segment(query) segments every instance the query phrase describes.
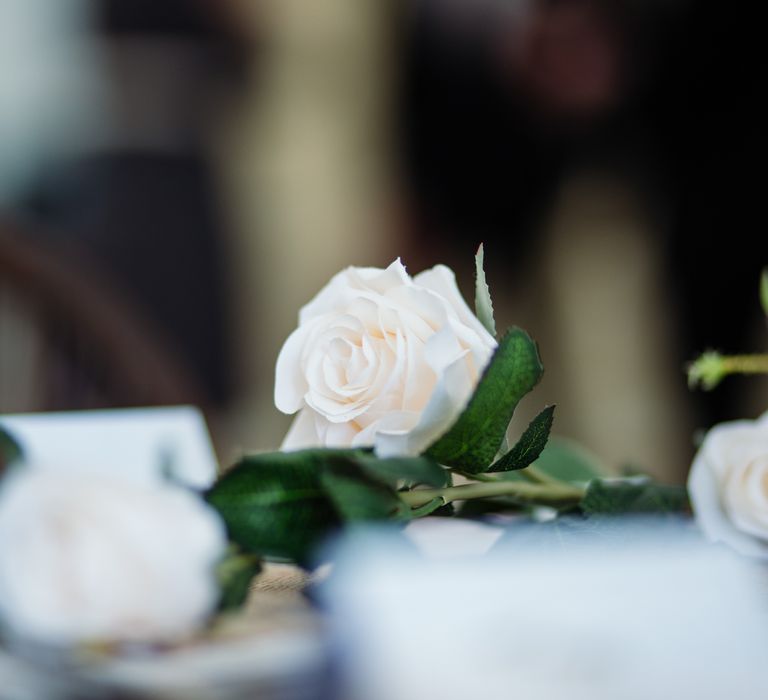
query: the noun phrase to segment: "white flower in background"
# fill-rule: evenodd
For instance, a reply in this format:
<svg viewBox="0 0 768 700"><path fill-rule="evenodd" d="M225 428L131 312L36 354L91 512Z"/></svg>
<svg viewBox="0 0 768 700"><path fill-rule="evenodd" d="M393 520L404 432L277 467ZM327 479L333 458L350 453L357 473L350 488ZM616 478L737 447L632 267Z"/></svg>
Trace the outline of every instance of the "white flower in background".
<svg viewBox="0 0 768 700"><path fill-rule="evenodd" d="M688 489L696 520L707 537L713 541L726 543L742 554L768 558L768 413L756 421L739 421L721 424L713 428L707 435L693 463L688 481Z"/></svg>
<svg viewBox="0 0 768 700"><path fill-rule="evenodd" d="M299 326L287 339L277 359L275 397L276 407L284 413L299 413L281 447L286 450L315 446L374 446L378 457L419 454L450 427L467 403L497 344L471 311L459 293L453 272L442 264L411 278L398 258L387 269L350 267L336 275L299 313Z"/></svg>
<svg viewBox="0 0 768 700"><path fill-rule="evenodd" d="M56 645L86 641L164 641L188 634L204 621L219 599L214 567L226 549L225 530L217 514L196 495L170 483L138 484L121 478L24 467L7 476L0 489L0 617L16 634Z"/></svg>

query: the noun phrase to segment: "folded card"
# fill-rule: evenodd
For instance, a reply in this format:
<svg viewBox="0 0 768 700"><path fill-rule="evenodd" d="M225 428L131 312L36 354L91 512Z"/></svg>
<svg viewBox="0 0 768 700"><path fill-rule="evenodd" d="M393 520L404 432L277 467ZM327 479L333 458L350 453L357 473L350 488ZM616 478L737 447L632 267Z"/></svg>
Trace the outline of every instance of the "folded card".
<svg viewBox="0 0 768 700"><path fill-rule="evenodd" d="M11 434L20 445L28 462L49 469L82 469L101 473L119 474L140 481L153 480L170 477L195 488L204 488L212 484L217 472L217 462L203 415L195 407L176 407L125 409L9 415L0 416L0 425Z"/></svg>

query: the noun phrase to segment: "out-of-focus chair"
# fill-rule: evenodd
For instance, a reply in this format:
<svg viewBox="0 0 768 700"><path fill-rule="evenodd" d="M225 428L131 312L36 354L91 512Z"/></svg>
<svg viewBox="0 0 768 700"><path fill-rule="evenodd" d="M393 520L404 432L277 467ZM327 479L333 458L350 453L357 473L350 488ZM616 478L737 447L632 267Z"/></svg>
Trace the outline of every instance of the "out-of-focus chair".
<svg viewBox="0 0 768 700"><path fill-rule="evenodd" d="M0 412L77 409L147 405L200 404L202 395L195 377L185 366L160 329L153 327L88 259L86 254L68 245L45 242L17 227L0 222Z"/></svg>

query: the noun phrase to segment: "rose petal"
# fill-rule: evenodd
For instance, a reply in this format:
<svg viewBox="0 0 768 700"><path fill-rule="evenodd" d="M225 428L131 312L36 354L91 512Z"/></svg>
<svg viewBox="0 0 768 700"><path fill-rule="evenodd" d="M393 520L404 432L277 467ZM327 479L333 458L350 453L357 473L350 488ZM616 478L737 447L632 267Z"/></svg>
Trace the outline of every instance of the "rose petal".
<svg viewBox="0 0 768 700"><path fill-rule="evenodd" d="M319 425L319 431L322 437L322 445L329 447L347 447L354 444L354 440L359 433L353 422L341 423L333 423L319 418L317 422Z"/></svg>
<svg viewBox="0 0 768 700"><path fill-rule="evenodd" d="M766 474L766 457L739 465L730 472L725 488L723 500L725 509L732 522L741 531L759 539L765 540L768 536L768 512L764 488L764 482Z"/></svg>
<svg viewBox="0 0 768 700"><path fill-rule="evenodd" d="M216 513L196 496L171 484L149 486L89 472L62 473L29 465L4 483L0 498L0 602L5 621L19 633L54 644L84 641L159 641L187 633L202 622L220 595L214 579L214 567L223 554L227 543L224 528ZM183 588L178 587L179 576L186 582Z"/></svg>
<svg viewBox="0 0 768 700"><path fill-rule="evenodd" d="M376 455L383 458L402 455L416 456L422 453L449 429L463 410L471 395L472 385L467 373L466 364L462 355L442 371L428 403L421 415L417 424L407 433L397 431L380 429L376 437L374 448Z"/></svg>
<svg viewBox="0 0 768 700"><path fill-rule="evenodd" d="M301 326L318 317L343 310L348 303L357 296L356 291L349 284L350 273L348 269L336 274L330 281L316 296L299 310L299 325Z"/></svg>
<svg viewBox="0 0 768 700"><path fill-rule="evenodd" d="M438 332L433 335L424 346L424 358L426 362L435 374L439 376L446 368L455 363L458 358L466 356L469 351L460 344L451 327L447 325Z"/></svg>
<svg viewBox="0 0 768 700"><path fill-rule="evenodd" d="M496 341L485 328L470 309L460 292L457 285L455 275L451 269L444 265L437 265L431 269L417 274L414 278L414 283L431 290L448 302L460 321L474 330L484 341L492 347L496 346Z"/></svg>
<svg viewBox="0 0 768 700"><path fill-rule="evenodd" d="M413 283L399 257L383 270L375 268L350 268L349 274L352 281L356 283L362 288L384 295L391 289L406 286L411 286Z"/></svg>
<svg viewBox="0 0 768 700"><path fill-rule="evenodd" d="M467 358L467 362L473 377L474 382L478 380L482 372L488 363L496 346L495 342L492 346L484 343L478 342L478 337L472 330L451 318L448 323L452 332L461 346L468 348L469 352Z"/></svg>
<svg viewBox="0 0 768 700"><path fill-rule="evenodd" d="M718 475L723 471L722 463L713 462L711 456L720 456L724 449L722 444L713 446L710 441L712 430L697 454L691 468L687 484L689 495L696 520L704 534L710 541L725 543L743 555L768 558L768 544L740 531L729 518L724 510L721 500L721 483ZM718 436L718 444L727 433L720 429L713 435Z"/></svg>
<svg viewBox="0 0 768 700"><path fill-rule="evenodd" d="M335 399L323 395L318 392L312 392L307 395L306 400L307 406L315 411L328 421L335 423L342 423L354 420L369 408L368 402L360 400L347 403L343 403Z"/></svg>
<svg viewBox="0 0 768 700"><path fill-rule="evenodd" d="M403 371L403 395L401 403L401 409L409 411L421 411L426 406L433 391L438 376L425 360L424 343L407 327L405 333L405 351L406 359Z"/></svg>
<svg viewBox="0 0 768 700"><path fill-rule="evenodd" d="M283 413L292 414L299 410L304 403L303 398L308 389L306 378L302 370L302 357L307 337L311 330L308 326L300 326L288 337L279 354L276 365L274 400L276 407Z"/></svg>
<svg viewBox="0 0 768 700"><path fill-rule="evenodd" d="M293 451L317 446L321 444L320 439L316 425L316 415L310 410L305 408L298 413L293 421L289 430L284 439L280 449L283 451Z"/></svg>
<svg viewBox="0 0 768 700"><path fill-rule="evenodd" d="M420 414L416 412L392 410L384 414L359 433L353 442L353 446L375 446L382 434L393 438L397 436L406 436L416 425L420 418ZM405 452L398 452L395 456L406 454Z"/></svg>
<svg viewBox="0 0 768 700"><path fill-rule="evenodd" d="M405 287L392 291L388 296L388 300L395 304L398 311L397 322L397 327L409 326L424 342L435 332L445 326L449 318L450 307L432 292L424 288L416 287Z"/></svg>
<svg viewBox="0 0 768 700"><path fill-rule="evenodd" d="M753 445L755 438L754 425L752 421L741 420L722 423L715 426L708 432L705 440L701 447L707 461L714 470L719 480L723 480L734 461L741 461L744 456L748 456L749 446Z"/></svg>

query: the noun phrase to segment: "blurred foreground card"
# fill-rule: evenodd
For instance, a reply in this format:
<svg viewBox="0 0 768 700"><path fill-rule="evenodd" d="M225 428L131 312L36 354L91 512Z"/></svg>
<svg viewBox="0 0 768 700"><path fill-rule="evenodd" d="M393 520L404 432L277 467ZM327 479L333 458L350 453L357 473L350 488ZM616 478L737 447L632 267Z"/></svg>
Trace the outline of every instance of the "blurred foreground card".
<svg viewBox="0 0 768 700"><path fill-rule="evenodd" d="M170 407L8 415L0 416L0 423L19 443L28 462L50 469L84 469L96 472L118 474L144 481L161 479L166 475L195 488L205 488L214 481L217 471L217 463L205 421L200 411L191 407Z"/></svg>
<svg viewBox="0 0 768 700"><path fill-rule="evenodd" d="M768 696L768 601L765 570L758 565L704 542L687 519L660 526L657 521L609 521L607 529L557 525L512 523L487 553L468 555L465 538L476 539L477 531L451 532L457 543L457 557L429 556L422 532L416 548L399 534L373 532L358 534L340 545L336 569L329 579L326 591L346 696L358 700L402 700L492 698L622 700L646 700L650 698L762 700Z"/></svg>

